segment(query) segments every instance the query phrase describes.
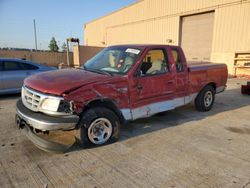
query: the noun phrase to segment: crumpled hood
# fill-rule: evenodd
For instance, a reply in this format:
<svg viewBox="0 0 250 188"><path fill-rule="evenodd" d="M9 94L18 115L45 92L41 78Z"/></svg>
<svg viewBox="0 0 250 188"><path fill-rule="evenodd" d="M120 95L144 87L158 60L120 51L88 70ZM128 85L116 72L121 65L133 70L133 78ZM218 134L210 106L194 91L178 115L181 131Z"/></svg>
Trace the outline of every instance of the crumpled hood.
<svg viewBox="0 0 250 188"><path fill-rule="evenodd" d="M91 72L77 69L64 69L62 70L50 71L38 74L36 74L25 79L24 82L25 85L30 88L38 91L44 93L56 95L62 95L62 94L78 88L82 86L100 81L104 81L109 79L110 78L108 75L104 75Z"/></svg>

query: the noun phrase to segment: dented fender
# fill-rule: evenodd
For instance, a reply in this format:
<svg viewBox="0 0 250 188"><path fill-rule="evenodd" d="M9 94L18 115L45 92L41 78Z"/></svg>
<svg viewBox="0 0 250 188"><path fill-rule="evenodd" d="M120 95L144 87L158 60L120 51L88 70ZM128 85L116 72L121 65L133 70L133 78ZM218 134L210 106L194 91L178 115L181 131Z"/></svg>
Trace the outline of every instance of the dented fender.
<svg viewBox="0 0 250 188"><path fill-rule="evenodd" d="M123 80L115 83L111 83L107 82L108 83L97 84L86 86L81 87L71 92L64 96L65 100L70 101L72 101L74 106L74 113L78 114L79 115L84 111L85 107L94 101L111 101L118 109L123 108L127 108L129 105L128 85L126 81L126 79Z"/></svg>

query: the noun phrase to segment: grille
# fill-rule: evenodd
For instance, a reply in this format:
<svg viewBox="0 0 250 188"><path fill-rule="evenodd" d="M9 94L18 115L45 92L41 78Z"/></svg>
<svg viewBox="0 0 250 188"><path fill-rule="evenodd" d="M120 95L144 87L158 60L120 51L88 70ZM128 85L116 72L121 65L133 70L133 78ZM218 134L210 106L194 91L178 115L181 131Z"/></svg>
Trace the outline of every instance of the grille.
<svg viewBox="0 0 250 188"><path fill-rule="evenodd" d="M41 97L38 93L31 90L25 87L23 87L22 90L22 101L25 106L30 109L34 111L38 111L38 109Z"/></svg>

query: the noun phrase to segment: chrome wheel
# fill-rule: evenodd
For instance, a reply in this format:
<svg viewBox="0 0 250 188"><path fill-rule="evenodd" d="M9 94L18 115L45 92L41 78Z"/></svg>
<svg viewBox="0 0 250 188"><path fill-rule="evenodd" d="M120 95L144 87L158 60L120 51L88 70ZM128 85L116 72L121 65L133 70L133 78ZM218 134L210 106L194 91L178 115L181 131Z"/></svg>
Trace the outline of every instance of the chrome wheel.
<svg viewBox="0 0 250 188"><path fill-rule="evenodd" d="M205 94L204 99L204 103L205 107L209 107L213 102L213 93L211 91L207 91Z"/></svg>
<svg viewBox="0 0 250 188"><path fill-rule="evenodd" d="M91 124L88 129L88 137L91 142L97 145L103 144L104 143L108 141L112 134L112 125L110 121L106 118L97 118L99 119L95 119Z"/></svg>

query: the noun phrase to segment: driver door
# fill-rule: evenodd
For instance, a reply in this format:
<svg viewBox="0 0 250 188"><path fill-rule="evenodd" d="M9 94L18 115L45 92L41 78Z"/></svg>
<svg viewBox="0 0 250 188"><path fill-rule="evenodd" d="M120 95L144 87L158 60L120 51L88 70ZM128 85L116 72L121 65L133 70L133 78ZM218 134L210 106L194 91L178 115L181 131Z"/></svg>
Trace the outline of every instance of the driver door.
<svg viewBox="0 0 250 188"><path fill-rule="evenodd" d="M162 49L151 49L147 52L136 73L134 77L134 85L132 85L130 89L131 97L131 110L133 119L150 116L159 112L160 112L175 108L173 103L175 88L175 74L170 72L170 70L166 51L163 47Z"/></svg>

